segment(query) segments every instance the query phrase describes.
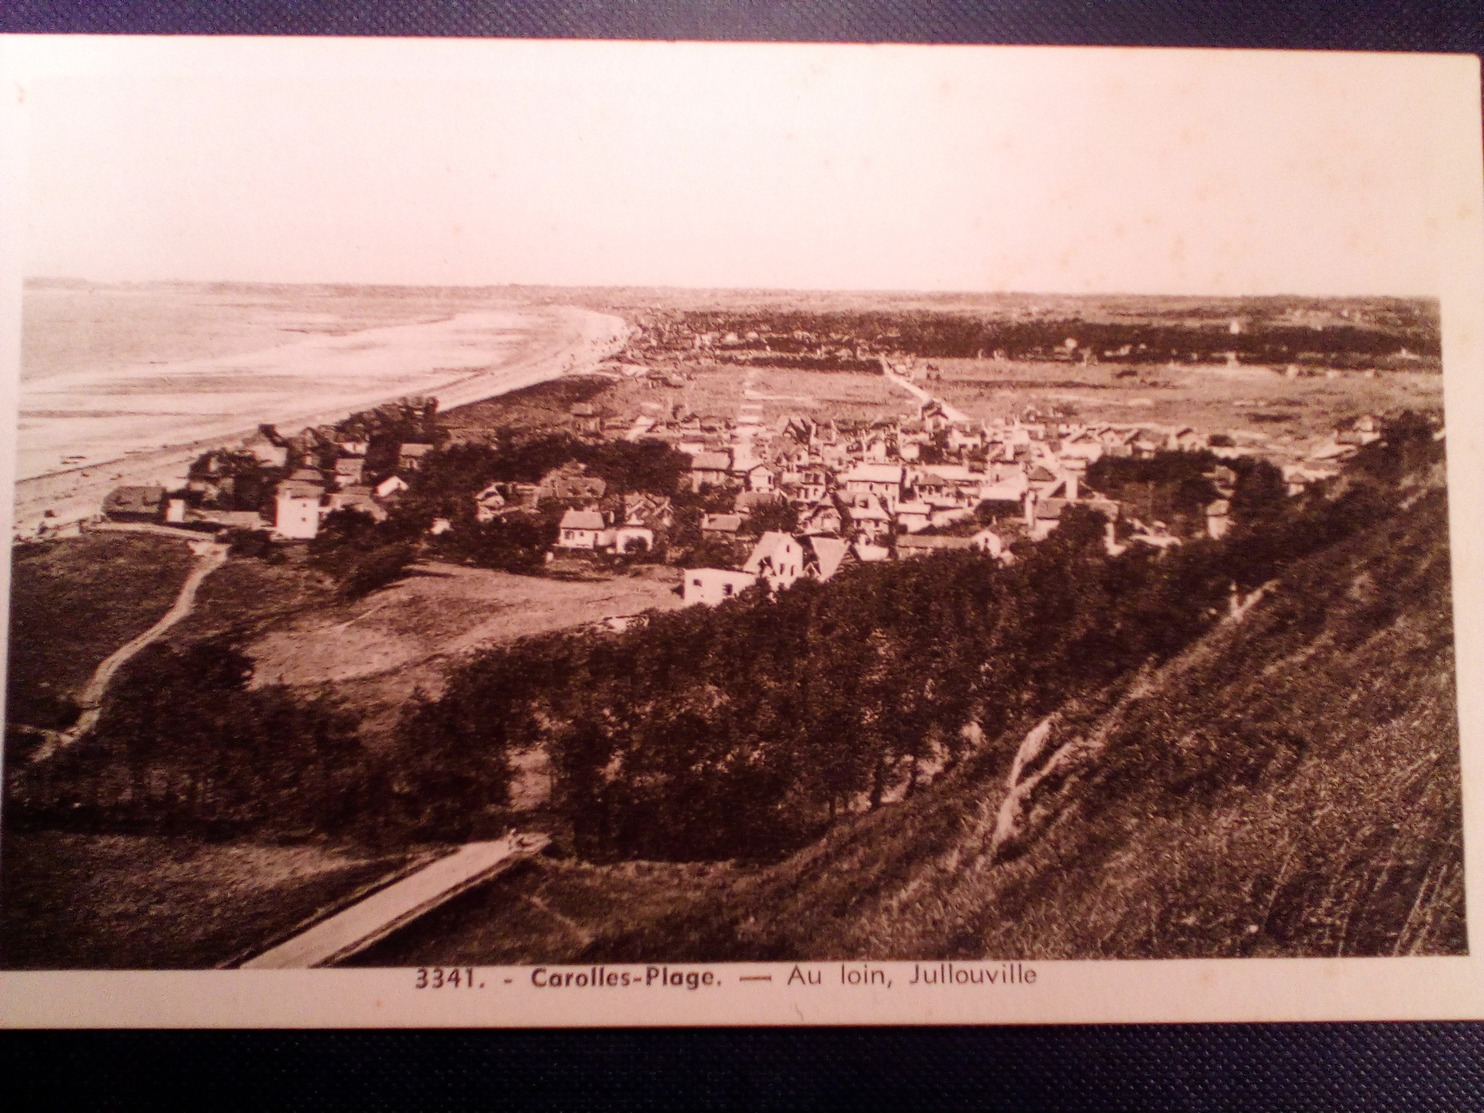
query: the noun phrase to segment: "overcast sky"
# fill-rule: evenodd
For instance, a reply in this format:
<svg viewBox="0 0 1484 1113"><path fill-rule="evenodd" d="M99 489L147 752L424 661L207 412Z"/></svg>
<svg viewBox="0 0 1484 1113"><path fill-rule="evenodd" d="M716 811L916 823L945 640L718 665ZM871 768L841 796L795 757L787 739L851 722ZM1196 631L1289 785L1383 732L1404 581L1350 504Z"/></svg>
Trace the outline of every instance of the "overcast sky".
<svg viewBox="0 0 1484 1113"><path fill-rule="evenodd" d="M174 42L117 45L24 88L29 147L25 273L110 280L172 279L468 284L521 283L1191 293L1436 294L1435 87L1413 58L1160 51L634 44Z"/></svg>

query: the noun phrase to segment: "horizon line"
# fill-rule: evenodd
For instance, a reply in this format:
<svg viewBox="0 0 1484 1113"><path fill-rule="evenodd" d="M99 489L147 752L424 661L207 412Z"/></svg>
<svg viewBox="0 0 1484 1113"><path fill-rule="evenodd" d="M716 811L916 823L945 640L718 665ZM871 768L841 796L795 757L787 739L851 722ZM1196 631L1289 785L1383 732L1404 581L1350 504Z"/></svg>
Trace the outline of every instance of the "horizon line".
<svg viewBox="0 0 1484 1113"><path fill-rule="evenodd" d="M359 281L332 279L149 278L103 279L64 275L23 275L22 287L37 284L81 284L106 287L151 286L345 287L410 290L464 290L471 291L541 289L583 291L649 290L688 293L832 294L937 297L1153 298L1200 300L1388 300L1442 303L1439 294L1361 292L1316 294L1285 291L1262 293L1173 292L1020 290L1014 289L977 290L944 288L921 289L874 287L702 286L663 283L600 283L512 282L464 283Z"/></svg>

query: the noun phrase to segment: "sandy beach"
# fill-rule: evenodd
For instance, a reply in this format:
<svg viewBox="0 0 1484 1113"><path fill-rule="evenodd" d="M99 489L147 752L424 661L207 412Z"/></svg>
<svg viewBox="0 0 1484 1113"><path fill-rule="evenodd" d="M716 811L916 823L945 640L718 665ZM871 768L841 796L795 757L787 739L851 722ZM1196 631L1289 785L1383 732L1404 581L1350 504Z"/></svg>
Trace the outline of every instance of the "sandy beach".
<svg viewBox="0 0 1484 1113"><path fill-rule="evenodd" d="M95 515L104 493L119 485L181 482L190 461L209 447L234 443L269 421L289 433L411 394L436 395L445 410L562 375L590 369L619 349L628 331L621 318L567 306L500 306L430 314L425 307L380 307L393 324L322 313L309 325L266 324L269 312L263 305L223 306L221 312L260 326L224 336L216 317L174 336L165 330L119 343L116 330L82 328L80 306L64 300L37 327L74 330L52 346L32 338L23 369L19 419L15 532L29 536L46 519L53 527Z"/></svg>

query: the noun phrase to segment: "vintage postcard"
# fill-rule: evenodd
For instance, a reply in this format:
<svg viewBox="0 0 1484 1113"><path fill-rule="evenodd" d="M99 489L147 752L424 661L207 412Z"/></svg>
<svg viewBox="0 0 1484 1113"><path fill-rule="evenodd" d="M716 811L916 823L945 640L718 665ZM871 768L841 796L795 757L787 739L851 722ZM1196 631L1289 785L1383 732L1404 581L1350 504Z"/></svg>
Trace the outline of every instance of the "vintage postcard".
<svg viewBox="0 0 1484 1113"><path fill-rule="evenodd" d="M16 38L0 43L4 500L10 502L0 867L0 1022L14 1026L871 1023L1484 1017L1481 924L1484 272L1478 61L1472 57L1147 50L651 43Z"/></svg>

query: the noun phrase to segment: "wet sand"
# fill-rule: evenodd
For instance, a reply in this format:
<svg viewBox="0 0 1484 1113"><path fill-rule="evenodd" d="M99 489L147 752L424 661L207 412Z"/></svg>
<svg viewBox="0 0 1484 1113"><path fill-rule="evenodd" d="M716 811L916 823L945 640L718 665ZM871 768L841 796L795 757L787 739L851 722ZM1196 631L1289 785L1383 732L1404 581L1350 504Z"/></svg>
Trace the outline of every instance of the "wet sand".
<svg viewBox="0 0 1484 1113"><path fill-rule="evenodd" d="M91 358L73 358L61 369L31 366L22 370L15 523L17 534L33 534L49 510L51 527L94 516L105 493L118 485L181 483L190 461L207 448L238 442L268 421L290 434L410 394L436 395L444 410L595 366L621 347L628 327L620 318L567 306L502 306L459 311L436 319L312 333L264 347L171 358L171 337L161 334L156 347L166 358L152 358L136 342L127 361L112 362L102 336Z"/></svg>

